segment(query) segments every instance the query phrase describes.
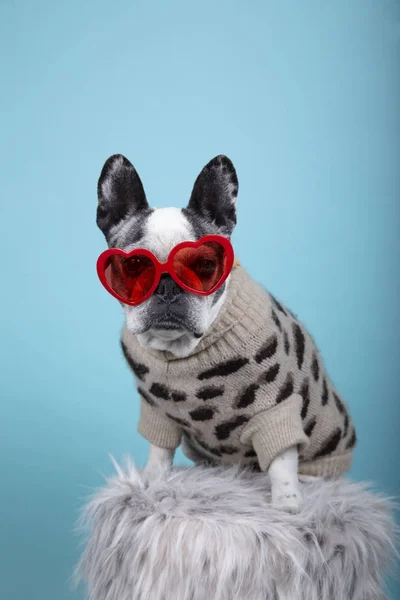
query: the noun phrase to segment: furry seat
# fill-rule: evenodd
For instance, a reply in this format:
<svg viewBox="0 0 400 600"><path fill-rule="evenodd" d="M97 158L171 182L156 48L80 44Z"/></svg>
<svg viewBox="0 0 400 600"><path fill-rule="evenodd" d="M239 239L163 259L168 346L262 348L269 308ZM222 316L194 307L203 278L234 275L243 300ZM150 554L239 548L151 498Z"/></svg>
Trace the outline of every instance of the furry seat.
<svg viewBox="0 0 400 600"><path fill-rule="evenodd" d="M91 597L95 600L284 600L384 600L382 578L392 551L394 526L390 502L366 490L365 486L344 480L303 483L305 506L299 515L286 514L271 508L268 479L265 474L198 466L186 469L175 469L147 487L133 465L129 463L124 471L117 467L117 475L97 493L85 509L82 522L87 529L87 545L78 569L78 577L85 580Z"/></svg>

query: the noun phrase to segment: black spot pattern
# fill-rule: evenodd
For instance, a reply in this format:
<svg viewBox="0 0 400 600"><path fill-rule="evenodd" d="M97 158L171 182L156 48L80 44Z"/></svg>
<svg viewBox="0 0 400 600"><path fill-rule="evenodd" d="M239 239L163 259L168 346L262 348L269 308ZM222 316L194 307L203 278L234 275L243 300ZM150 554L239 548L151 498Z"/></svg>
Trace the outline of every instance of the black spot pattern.
<svg viewBox="0 0 400 600"><path fill-rule="evenodd" d="M221 396L224 392L224 387L210 386L208 387L204 387L199 390L196 394L196 397L205 401L211 399Z"/></svg>
<svg viewBox="0 0 400 600"><path fill-rule="evenodd" d="M356 433L353 427L352 433L350 438L346 444L346 449L350 449L354 447L355 446L357 442Z"/></svg>
<svg viewBox="0 0 400 600"><path fill-rule="evenodd" d="M216 410L210 407L202 407L192 411L189 413L191 417L194 421L205 421L210 420L213 418L215 411Z"/></svg>
<svg viewBox="0 0 400 600"><path fill-rule="evenodd" d="M271 300L272 300L276 308L285 315L287 315L287 313L285 309L279 301L270 293Z"/></svg>
<svg viewBox="0 0 400 600"><path fill-rule="evenodd" d="M220 457L224 455L231 455L235 454L239 452L239 448L229 445L221 445L217 447L211 447L205 442L201 439L195 438L195 442L202 448L215 456Z"/></svg>
<svg viewBox="0 0 400 600"><path fill-rule="evenodd" d="M223 454L232 455L237 453L240 450L236 447L227 445L220 445L218 449L222 455Z"/></svg>
<svg viewBox="0 0 400 600"><path fill-rule="evenodd" d="M222 454L218 448L213 448L201 440L196 438L196 443L201 447L210 453L221 458Z"/></svg>
<svg viewBox="0 0 400 600"><path fill-rule="evenodd" d="M344 439L347 435L349 426L349 417L347 413L347 411L344 416L344 422L343 437Z"/></svg>
<svg viewBox="0 0 400 600"><path fill-rule="evenodd" d="M307 379L305 379L300 389L300 396L301 394L303 400L301 412L301 417L303 420L306 418L308 411L310 401L309 388L309 383Z"/></svg>
<svg viewBox="0 0 400 600"><path fill-rule="evenodd" d="M246 458L250 458L257 457L257 454L254 449L249 449L251 450L246 451L244 455Z"/></svg>
<svg viewBox="0 0 400 600"><path fill-rule="evenodd" d="M316 424L316 420L314 416L305 427L304 430L304 431L308 438L309 437L310 437L314 429Z"/></svg>
<svg viewBox="0 0 400 600"><path fill-rule="evenodd" d="M293 378L291 374L292 373L289 373L276 398L276 404L278 404L290 397L293 393Z"/></svg>
<svg viewBox="0 0 400 600"><path fill-rule="evenodd" d="M249 363L249 359L242 357L237 357L239 358L229 360L225 362L220 363L212 368L202 372L198 375L198 379L201 380L208 379L219 376L227 376L238 371L244 366Z"/></svg>
<svg viewBox="0 0 400 600"><path fill-rule="evenodd" d="M318 452L314 456L315 459L328 455L335 451L342 437L342 432L340 428L336 428L334 432L331 435L326 442Z"/></svg>
<svg viewBox="0 0 400 600"><path fill-rule="evenodd" d="M245 388L240 394L234 406L236 408L245 408L250 405L253 404L256 398L256 393L259 388L258 384L251 384Z"/></svg>
<svg viewBox="0 0 400 600"><path fill-rule="evenodd" d="M288 334L286 330L283 331L284 343L284 349L286 354L289 355L290 349L290 343Z"/></svg>
<svg viewBox="0 0 400 600"><path fill-rule="evenodd" d="M169 413L166 413L166 416L177 423L178 424L183 427L189 428L190 426L189 422L183 419L174 416Z"/></svg>
<svg viewBox="0 0 400 600"><path fill-rule="evenodd" d="M165 385L157 383L153 383L150 388L150 393L151 393L155 396L162 399L167 400L169 399L169 391L167 387Z"/></svg>
<svg viewBox="0 0 400 600"><path fill-rule="evenodd" d="M264 346L259 350L255 356L255 361L259 364L265 360L271 358L275 355L278 345L277 335L274 335L269 338Z"/></svg>
<svg viewBox="0 0 400 600"><path fill-rule="evenodd" d="M280 364L276 363L269 368L263 376L264 381L267 383L271 383L275 380L278 375L280 368Z"/></svg>
<svg viewBox="0 0 400 600"><path fill-rule="evenodd" d="M178 403L179 402L184 402L186 399L186 394L182 392L175 392L175 391L171 393L171 398L174 402Z"/></svg>
<svg viewBox="0 0 400 600"><path fill-rule="evenodd" d="M315 382L317 382L319 378L319 373L320 371L318 359L315 353L313 355L311 366L311 371Z"/></svg>
<svg viewBox="0 0 400 600"><path fill-rule="evenodd" d="M341 414L343 414L345 413L345 409L344 405L342 401L339 397L334 391L333 394L334 401L338 410Z"/></svg>
<svg viewBox="0 0 400 600"><path fill-rule="evenodd" d="M304 357L306 340L302 330L298 323L293 323L292 327L293 331L294 338L295 344L295 349L297 360L297 364L300 371L303 365Z"/></svg>
<svg viewBox="0 0 400 600"><path fill-rule="evenodd" d="M155 402L145 390L139 386L137 389L138 389L138 392L143 399L151 406L156 406L156 404Z"/></svg>
<svg viewBox="0 0 400 600"><path fill-rule="evenodd" d="M135 375L139 380L144 381L145 375L149 373L149 369L146 365L136 362L130 355L126 346L121 339L121 347L124 355L130 367Z"/></svg>
<svg viewBox="0 0 400 600"><path fill-rule="evenodd" d="M328 403L329 395L326 379L324 378L323 382L323 386L321 400L323 406L324 406Z"/></svg>
<svg viewBox="0 0 400 600"><path fill-rule="evenodd" d="M215 427L215 433L218 440L223 440L227 439L234 430L243 424L249 422L249 417L243 415L239 415L231 419L220 424Z"/></svg>
<svg viewBox="0 0 400 600"><path fill-rule="evenodd" d="M283 330L282 329L281 321L280 320L278 316L274 310L272 308L271 315L273 320L276 326L278 327L279 331Z"/></svg>

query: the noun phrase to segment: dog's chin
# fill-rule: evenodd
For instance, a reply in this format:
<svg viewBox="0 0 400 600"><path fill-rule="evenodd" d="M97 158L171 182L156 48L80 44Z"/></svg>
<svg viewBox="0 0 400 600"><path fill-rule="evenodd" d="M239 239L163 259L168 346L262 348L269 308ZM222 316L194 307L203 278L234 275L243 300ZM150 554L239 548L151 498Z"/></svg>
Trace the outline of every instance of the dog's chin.
<svg viewBox="0 0 400 600"><path fill-rule="evenodd" d="M200 341L202 336L201 334L194 334L186 330L173 328L162 329L159 325L137 335L138 342L144 349L151 350L166 351L171 353L178 358L182 358L186 357L192 353Z"/></svg>

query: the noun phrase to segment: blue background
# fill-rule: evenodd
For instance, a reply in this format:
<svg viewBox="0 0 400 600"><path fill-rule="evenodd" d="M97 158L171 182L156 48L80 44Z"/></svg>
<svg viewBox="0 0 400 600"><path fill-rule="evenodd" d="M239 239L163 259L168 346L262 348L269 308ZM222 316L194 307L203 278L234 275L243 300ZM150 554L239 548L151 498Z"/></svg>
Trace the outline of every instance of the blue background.
<svg viewBox="0 0 400 600"><path fill-rule="evenodd" d="M0 35L2 66L1 244L2 248L0 429L1 493L0 576L3 600L76 600L84 596L70 589L69 577L80 553L73 529L77 513L85 498L111 469L108 452L120 459L128 452L143 465L148 445L137 435L138 399L131 376L121 356L117 340L123 319L119 304L100 287L95 274L95 260L106 244L95 225L96 184L103 162L111 153L123 153L136 165L153 206L185 205L197 173L211 157L223 151L233 159L239 173L239 223L233 239L237 254L252 273L299 314L318 341L332 377L350 405L360 437L351 476L360 480L373 480L379 489L391 494L400 494L399 310L400 140L400 9L395 1L346 0L333 2L240 1L125 1L69 2L1 0Z"/></svg>

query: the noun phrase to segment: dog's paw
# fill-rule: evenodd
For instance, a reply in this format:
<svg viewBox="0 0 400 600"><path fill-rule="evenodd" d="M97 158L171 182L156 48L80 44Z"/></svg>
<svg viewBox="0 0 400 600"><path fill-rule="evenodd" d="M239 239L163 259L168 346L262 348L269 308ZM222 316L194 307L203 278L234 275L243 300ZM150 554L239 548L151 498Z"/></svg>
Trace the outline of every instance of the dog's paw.
<svg viewBox="0 0 400 600"><path fill-rule="evenodd" d="M286 485L276 485L272 487L272 506L282 511L294 514L300 512L303 506L303 498L299 488L292 485Z"/></svg>

